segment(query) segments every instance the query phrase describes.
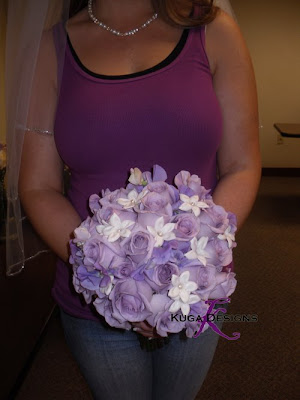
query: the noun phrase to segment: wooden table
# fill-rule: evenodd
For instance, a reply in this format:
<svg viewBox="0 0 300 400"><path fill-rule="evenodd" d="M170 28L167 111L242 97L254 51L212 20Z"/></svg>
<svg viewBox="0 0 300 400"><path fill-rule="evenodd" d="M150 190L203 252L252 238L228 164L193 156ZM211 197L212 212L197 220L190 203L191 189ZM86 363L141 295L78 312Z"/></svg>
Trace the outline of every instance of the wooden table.
<svg viewBox="0 0 300 400"><path fill-rule="evenodd" d="M274 126L281 136L285 137L294 138L300 138L300 124L282 123L275 123Z"/></svg>

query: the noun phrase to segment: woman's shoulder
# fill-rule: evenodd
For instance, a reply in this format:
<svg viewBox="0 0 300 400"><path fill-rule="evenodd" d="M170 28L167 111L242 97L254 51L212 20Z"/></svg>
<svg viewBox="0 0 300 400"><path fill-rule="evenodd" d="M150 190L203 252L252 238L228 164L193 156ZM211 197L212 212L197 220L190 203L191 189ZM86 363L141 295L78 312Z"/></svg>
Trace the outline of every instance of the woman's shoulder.
<svg viewBox="0 0 300 400"><path fill-rule="evenodd" d="M212 22L207 25L206 32L206 50L211 66L212 73L214 72L219 64L233 57L237 56L239 52L243 53L246 49L246 44L240 29L236 21L227 13L220 9Z"/></svg>

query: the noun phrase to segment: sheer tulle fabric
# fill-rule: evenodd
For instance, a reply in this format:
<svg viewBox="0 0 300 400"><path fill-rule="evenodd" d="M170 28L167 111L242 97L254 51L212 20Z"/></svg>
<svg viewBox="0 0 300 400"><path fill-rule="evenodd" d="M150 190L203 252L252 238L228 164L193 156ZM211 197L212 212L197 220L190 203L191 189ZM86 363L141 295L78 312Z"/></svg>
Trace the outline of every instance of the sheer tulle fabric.
<svg viewBox="0 0 300 400"><path fill-rule="evenodd" d="M6 232L6 276L12 276L21 272L28 260L48 250L47 246L41 240L31 227L21 207L18 190L18 184L24 135L32 135L43 134L47 136L47 140L54 140L53 134L56 108L59 91L60 74L62 73L66 42L66 35L63 29L57 31L59 48L55 48L52 27L59 22L66 23L69 14L70 0L9 0L8 7L6 39L5 70L7 145L8 158L7 163L7 202L8 206ZM234 17L232 9L228 0L216 0L215 4Z"/></svg>
<svg viewBox="0 0 300 400"><path fill-rule="evenodd" d="M24 134L38 134L38 132L29 132L26 128L34 128L52 132L54 123L56 103L59 91L58 78L58 65L62 68L66 39L64 35L59 39L60 48L55 51L52 28L55 23L68 20L69 6L69 0L9 0L8 5L5 64L6 107L7 129L7 149L8 153L7 168L7 198L8 202L6 236L7 275L10 276L21 272L27 260L47 250L47 246L35 234L21 208L18 191L18 182ZM49 135L49 140L53 140L53 135Z"/></svg>

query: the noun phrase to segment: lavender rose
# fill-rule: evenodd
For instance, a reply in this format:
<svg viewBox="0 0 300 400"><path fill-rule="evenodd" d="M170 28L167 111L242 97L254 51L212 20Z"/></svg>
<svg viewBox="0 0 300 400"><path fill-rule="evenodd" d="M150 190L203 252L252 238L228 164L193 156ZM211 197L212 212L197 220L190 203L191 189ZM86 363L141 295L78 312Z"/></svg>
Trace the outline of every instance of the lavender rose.
<svg viewBox="0 0 300 400"><path fill-rule="evenodd" d="M215 289L217 285L226 281L227 279L227 273L223 272L219 272L214 269L216 268L202 266L195 260L194 262L186 266L180 270L180 272L189 271L190 273L190 280L196 283L199 286L195 292L197 294L203 299L207 300L210 296L210 293Z"/></svg>
<svg viewBox="0 0 300 400"><path fill-rule="evenodd" d="M155 326L157 332L160 336L164 337L168 336L168 333L176 333L181 331L184 327L185 323L171 318L171 314L168 310L173 301L166 295L159 294L155 294L152 298L150 303L153 311L153 315L147 318L147 322L152 326Z"/></svg>
<svg viewBox="0 0 300 400"><path fill-rule="evenodd" d="M144 271L145 281L157 292L163 293L163 289L167 289L171 283L172 274L179 275L179 271L178 266L170 262L167 263L160 265L156 265L152 268L146 269L145 267Z"/></svg>
<svg viewBox="0 0 300 400"><path fill-rule="evenodd" d="M236 245L235 241L232 244L232 248L229 248L228 243L226 240L220 240L216 238L214 238L209 240L205 249L209 255L209 257L207 260L207 265L210 266L208 265L214 266L219 272L222 268L222 267L226 266L232 262L232 250Z"/></svg>
<svg viewBox="0 0 300 400"><path fill-rule="evenodd" d="M143 321L152 314L152 311L150 303L152 296L152 291L149 285L143 281L137 281L131 278L126 278L128 279L118 281L108 297L112 303L112 316L116 319L121 322L127 321L132 322L139 322Z"/></svg>
<svg viewBox="0 0 300 400"><path fill-rule="evenodd" d="M145 229L147 229L147 226L154 226L156 220L163 215L165 223L169 222L171 218L172 214L172 206L159 194L155 192L150 192L145 195L142 199L141 203L133 209L138 213L137 222Z"/></svg>
<svg viewBox="0 0 300 400"><path fill-rule="evenodd" d="M210 190L205 189L205 187L201 185L201 179L196 175L192 175L187 171L180 171L176 176L174 180L175 184L180 190L181 192L181 186L185 186L189 188L193 191L193 193L199 196L199 199L211 199L211 197L209 194Z"/></svg>
<svg viewBox="0 0 300 400"><path fill-rule="evenodd" d="M159 194L166 202L171 204L175 202L175 201L179 199L178 191L173 187L165 182L153 182L149 184L148 183L147 189L150 192Z"/></svg>
<svg viewBox="0 0 300 400"><path fill-rule="evenodd" d="M101 266L105 268L109 268L112 262L120 262L124 259L125 254L122 248L116 243L111 243L107 241L104 237L98 237L98 239L91 239L85 242L83 246L84 264L88 266L95 266L97 269L97 265Z"/></svg>
<svg viewBox="0 0 300 400"><path fill-rule="evenodd" d="M199 221L193 214L189 213L181 213L183 214L176 215L171 221L172 223L176 223L174 231L175 235L178 240L188 241L190 240L198 234L200 227Z"/></svg>
<svg viewBox="0 0 300 400"><path fill-rule="evenodd" d="M136 269L137 268L135 264L130 258L126 258L118 262L112 262L110 271L115 277L120 278L120 279L129 277Z"/></svg>
<svg viewBox="0 0 300 400"><path fill-rule="evenodd" d="M200 214L200 227L199 236L203 236L212 237L217 233L223 233L227 228L229 224L228 214L226 212L223 207L214 205Z"/></svg>
<svg viewBox="0 0 300 400"><path fill-rule="evenodd" d="M209 299L217 299L229 297L235 290L237 283L237 282L235 278L236 273L231 272L229 273L228 273L225 280L216 286L212 292L211 291Z"/></svg>
<svg viewBox="0 0 300 400"><path fill-rule="evenodd" d="M122 247L125 251L128 257L132 259L133 262L138 264L142 262L146 263L149 259L151 257L154 245L154 239L152 235L147 231L138 227L133 229L130 237L123 240L121 244Z"/></svg>
<svg viewBox="0 0 300 400"><path fill-rule="evenodd" d="M129 330L131 329L131 324L123 319L120 321L112 316L113 308L112 310L112 305L109 299L107 298L97 298L93 303L98 313L103 316L108 324L113 327L118 328Z"/></svg>

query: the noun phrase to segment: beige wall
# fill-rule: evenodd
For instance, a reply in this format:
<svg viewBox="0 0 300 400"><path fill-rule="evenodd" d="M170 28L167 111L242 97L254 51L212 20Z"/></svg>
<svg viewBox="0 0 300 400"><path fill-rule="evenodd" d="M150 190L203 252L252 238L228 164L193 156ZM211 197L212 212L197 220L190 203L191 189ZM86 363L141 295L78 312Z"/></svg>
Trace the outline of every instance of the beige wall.
<svg viewBox="0 0 300 400"><path fill-rule="evenodd" d="M300 139L284 138L283 145L277 145L277 135L273 124L277 122L286 123L300 123L300 0L230 0L245 38L252 57L257 81L259 102L260 123L263 127L260 130L261 148L264 167L300 167Z"/></svg>

